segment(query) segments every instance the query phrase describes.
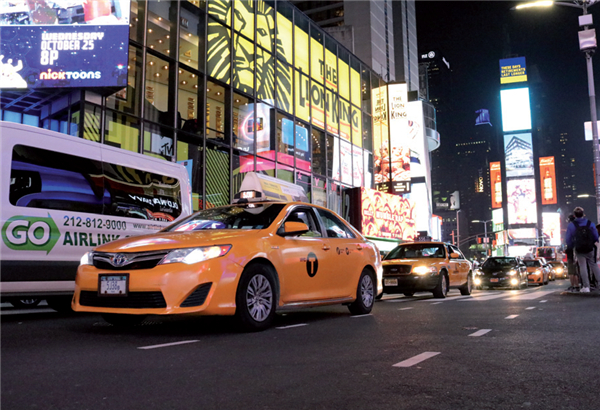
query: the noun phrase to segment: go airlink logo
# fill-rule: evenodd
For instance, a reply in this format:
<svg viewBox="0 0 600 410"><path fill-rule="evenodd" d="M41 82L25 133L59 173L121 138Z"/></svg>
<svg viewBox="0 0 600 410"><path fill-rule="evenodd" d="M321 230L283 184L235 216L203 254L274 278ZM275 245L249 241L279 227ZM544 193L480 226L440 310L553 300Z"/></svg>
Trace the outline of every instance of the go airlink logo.
<svg viewBox="0 0 600 410"><path fill-rule="evenodd" d="M60 231L49 214L48 217L39 217L17 216L8 219L2 228L2 238L7 247L14 250L46 251L46 254L50 252L60 237Z"/></svg>

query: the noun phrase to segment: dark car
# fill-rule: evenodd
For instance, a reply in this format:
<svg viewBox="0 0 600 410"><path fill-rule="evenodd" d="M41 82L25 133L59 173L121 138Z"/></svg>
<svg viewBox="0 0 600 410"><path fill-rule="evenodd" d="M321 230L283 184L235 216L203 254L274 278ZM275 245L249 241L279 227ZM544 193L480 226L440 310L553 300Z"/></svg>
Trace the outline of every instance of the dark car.
<svg viewBox="0 0 600 410"><path fill-rule="evenodd" d="M528 284L527 271L524 263L518 257L490 257L484 262L476 272L474 283L478 288L487 287L492 288L497 287L520 289L526 288Z"/></svg>
<svg viewBox="0 0 600 410"><path fill-rule="evenodd" d="M555 279L560 278L564 279L568 278L568 273L565 264L561 261L554 260L556 261L550 261L549 264L551 267L551 269L554 273Z"/></svg>

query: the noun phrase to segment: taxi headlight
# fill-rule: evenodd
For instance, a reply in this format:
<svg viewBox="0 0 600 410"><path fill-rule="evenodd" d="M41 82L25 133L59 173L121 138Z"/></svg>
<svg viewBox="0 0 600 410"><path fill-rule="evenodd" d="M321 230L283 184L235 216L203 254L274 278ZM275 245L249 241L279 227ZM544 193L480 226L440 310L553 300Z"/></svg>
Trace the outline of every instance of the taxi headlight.
<svg viewBox="0 0 600 410"><path fill-rule="evenodd" d="M179 263L192 264L223 256L231 249L231 245L221 245L215 246L193 248L177 249L170 252L163 258L159 264Z"/></svg>
<svg viewBox="0 0 600 410"><path fill-rule="evenodd" d="M535 274L539 274L538 275L543 273L543 270L541 269L537 269L535 272Z"/></svg>
<svg viewBox="0 0 600 410"><path fill-rule="evenodd" d="M516 275L517 272L514 270L510 270L507 274L509 275L507 276L512 276Z"/></svg>
<svg viewBox="0 0 600 410"><path fill-rule="evenodd" d="M432 266L417 266L412 269L412 272L419 275L425 275L429 273L435 273L437 272L437 268Z"/></svg>
<svg viewBox="0 0 600 410"><path fill-rule="evenodd" d="M562 273L563 271L563 269L559 267L560 268L557 268L555 269L556 273Z"/></svg>
<svg viewBox="0 0 600 410"><path fill-rule="evenodd" d="M474 272L475 275L483 275L483 273L480 269L476 269Z"/></svg>
<svg viewBox="0 0 600 410"><path fill-rule="evenodd" d="M80 261L80 265L93 265L93 252L89 251L91 252L87 252L81 257Z"/></svg>

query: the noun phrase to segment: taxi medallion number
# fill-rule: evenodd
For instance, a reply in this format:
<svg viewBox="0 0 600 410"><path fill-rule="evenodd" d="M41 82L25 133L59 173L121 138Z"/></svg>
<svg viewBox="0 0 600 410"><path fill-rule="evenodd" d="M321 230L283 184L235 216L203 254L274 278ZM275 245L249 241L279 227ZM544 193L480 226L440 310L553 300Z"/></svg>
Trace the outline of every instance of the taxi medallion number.
<svg viewBox="0 0 600 410"><path fill-rule="evenodd" d="M99 274L99 285L98 287L100 296L127 296L128 292L129 284L129 274L121 274L117 275L109 274Z"/></svg>
<svg viewBox="0 0 600 410"><path fill-rule="evenodd" d="M384 279L384 285L387 286L398 286L398 279Z"/></svg>

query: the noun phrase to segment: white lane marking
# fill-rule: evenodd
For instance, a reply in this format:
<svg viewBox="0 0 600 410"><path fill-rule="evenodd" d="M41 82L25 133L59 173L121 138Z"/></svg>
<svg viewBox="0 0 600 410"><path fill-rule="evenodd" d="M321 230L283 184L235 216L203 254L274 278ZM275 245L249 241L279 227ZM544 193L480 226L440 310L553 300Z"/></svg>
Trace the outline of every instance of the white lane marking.
<svg viewBox="0 0 600 410"><path fill-rule="evenodd" d="M440 354L442 352L425 352L416 356L393 365L393 367L410 367L423 361Z"/></svg>
<svg viewBox="0 0 600 410"><path fill-rule="evenodd" d="M352 318L357 318L371 316L373 315L369 313L370 314L365 314L361 315L349 316Z"/></svg>
<svg viewBox="0 0 600 410"><path fill-rule="evenodd" d="M548 301L546 300L541 300L540 303L545 303Z"/></svg>
<svg viewBox="0 0 600 410"><path fill-rule="evenodd" d="M549 291L536 291L524 294L517 296L510 297L503 300L532 300L540 298L556 292L557 291L551 290Z"/></svg>
<svg viewBox="0 0 600 410"><path fill-rule="evenodd" d="M431 303L431 305L435 305L443 303L444 302L433 302L435 303Z"/></svg>
<svg viewBox="0 0 600 410"><path fill-rule="evenodd" d="M468 336L477 337L481 336L491 331L493 329L481 329L473 333L468 335Z"/></svg>
<svg viewBox="0 0 600 410"><path fill-rule="evenodd" d="M136 349L146 350L158 348L180 345L192 343L199 342L199 340L190 340L186 341L183 341L170 343L147 346L139 347Z"/></svg>
<svg viewBox="0 0 600 410"><path fill-rule="evenodd" d="M410 310L414 308L412 307L407 307L405 308L401 308L397 310Z"/></svg>
<svg viewBox="0 0 600 410"><path fill-rule="evenodd" d="M527 307L526 310L531 310L535 309L535 307Z"/></svg>
<svg viewBox="0 0 600 410"><path fill-rule="evenodd" d="M506 317L504 318L506 319L513 319L519 316L520 315L510 315Z"/></svg>
<svg viewBox="0 0 600 410"><path fill-rule="evenodd" d="M308 324L304 323L300 323L300 324L289 325L287 326L278 327L275 329L286 329L305 326Z"/></svg>
<svg viewBox="0 0 600 410"><path fill-rule="evenodd" d="M471 298L469 296L469 299L462 299L459 301L485 301L503 297L507 296L506 295L501 293L502 294L497 294L486 296Z"/></svg>
<svg viewBox="0 0 600 410"><path fill-rule="evenodd" d="M416 299L408 298L404 298L402 299L398 299L384 300L384 302L391 303L405 302L409 301L413 301Z"/></svg>
<svg viewBox="0 0 600 410"><path fill-rule="evenodd" d="M0 315L4 316L5 315L29 314L46 313L58 313L54 310L49 308L37 308L33 309L23 309L3 310L1 311Z"/></svg>

